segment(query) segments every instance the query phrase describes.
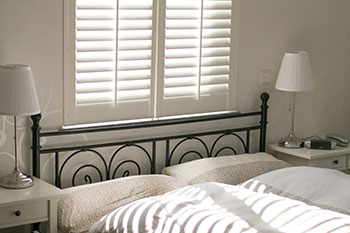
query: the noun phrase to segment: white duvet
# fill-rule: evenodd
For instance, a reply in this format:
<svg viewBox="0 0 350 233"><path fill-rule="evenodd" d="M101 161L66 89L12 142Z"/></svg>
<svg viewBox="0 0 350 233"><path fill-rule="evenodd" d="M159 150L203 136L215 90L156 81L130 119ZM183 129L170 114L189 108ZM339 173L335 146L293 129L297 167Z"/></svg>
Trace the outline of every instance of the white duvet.
<svg viewBox="0 0 350 233"><path fill-rule="evenodd" d="M187 186L160 196L156 196L139 200L118 208L95 223L90 230L90 233L105 232L126 233L209 233L244 232L248 233L261 232L271 233L276 232L297 233L350 232L350 216L308 205L302 202L271 194L255 192L242 187L215 183L204 183L196 185Z"/></svg>

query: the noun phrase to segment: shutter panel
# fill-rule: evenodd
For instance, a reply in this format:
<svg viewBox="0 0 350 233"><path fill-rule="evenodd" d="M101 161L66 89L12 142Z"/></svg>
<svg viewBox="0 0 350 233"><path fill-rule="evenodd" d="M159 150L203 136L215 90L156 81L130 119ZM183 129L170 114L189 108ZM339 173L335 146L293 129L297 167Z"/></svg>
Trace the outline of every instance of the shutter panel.
<svg viewBox="0 0 350 233"><path fill-rule="evenodd" d="M102 103L113 103L115 99L116 54L116 2L105 0L96 1L92 0L76 0L76 88L76 105Z"/></svg>
<svg viewBox="0 0 350 233"><path fill-rule="evenodd" d="M201 0L167 0L166 3L165 39L165 47L164 82L164 98L188 96L192 96L196 97L198 94L199 68L200 56L201 12Z"/></svg>
<svg viewBox="0 0 350 233"><path fill-rule="evenodd" d="M233 88L230 78L230 66L232 50L231 48L232 10L232 0L166 0L165 8L164 57L164 77L163 92L158 100L159 116L216 111L229 110L229 100L230 88Z"/></svg>
<svg viewBox="0 0 350 233"><path fill-rule="evenodd" d="M119 0L118 37L118 46L117 79L117 101L144 100L149 100L150 98L151 81L152 51L152 0Z"/></svg>
<svg viewBox="0 0 350 233"><path fill-rule="evenodd" d="M231 14L232 0L203 0L203 10L202 41L202 46L200 92L201 95L221 94L227 94L229 90L229 78L230 70L229 66L230 62L231 30Z"/></svg>
<svg viewBox="0 0 350 233"><path fill-rule="evenodd" d="M86 123L151 117L151 92L154 74L154 65L152 53L154 49L153 36L154 26L153 0L76 0L75 5L75 89L74 97L75 101L74 113L64 124Z"/></svg>

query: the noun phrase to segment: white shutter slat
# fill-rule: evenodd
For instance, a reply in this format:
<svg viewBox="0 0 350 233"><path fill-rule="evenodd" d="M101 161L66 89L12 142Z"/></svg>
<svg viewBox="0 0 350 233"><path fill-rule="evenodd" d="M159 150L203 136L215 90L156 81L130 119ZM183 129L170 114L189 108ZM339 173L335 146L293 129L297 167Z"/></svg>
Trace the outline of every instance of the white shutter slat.
<svg viewBox="0 0 350 233"><path fill-rule="evenodd" d="M82 53L82 52L77 54L76 59L77 62L84 62L103 61L114 61L115 59L115 53L112 51L93 51L91 52L86 52Z"/></svg>
<svg viewBox="0 0 350 233"><path fill-rule="evenodd" d="M118 50L145 50L150 49L152 45L152 41L150 40L136 40L138 41L130 40L121 40L119 41L118 42Z"/></svg>
<svg viewBox="0 0 350 233"><path fill-rule="evenodd" d="M151 70L147 69L145 70L132 70L118 71L118 80L126 80L149 79L151 78Z"/></svg>
<svg viewBox="0 0 350 233"><path fill-rule="evenodd" d="M80 62L76 64L76 69L77 73L84 72L97 72L110 71L114 71L115 64L114 61L109 61L111 62Z"/></svg>
<svg viewBox="0 0 350 233"><path fill-rule="evenodd" d="M228 83L229 79L229 75L213 75L211 76L203 76L201 80L201 85L206 85L217 84Z"/></svg>
<svg viewBox="0 0 350 233"><path fill-rule="evenodd" d="M222 9L226 10L231 8L232 6L232 1L223 0L219 0L213 1L206 0L205 2L204 0L203 8L206 9Z"/></svg>
<svg viewBox="0 0 350 233"><path fill-rule="evenodd" d="M230 48L226 47L220 48L216 47L212 48L208 47L210 48L202 48L202 55L203 57L207 57L224 56L229 56L230 54Z"/></svg>
<svg viewBox="0 0 350 233"><path fill-rule="evenodd" d="M165 69L165 76L166 78L181 77L194 77L198 76L198 68L184 68L180 67L182 68L177 68Z"/></svg>
<svg viewBox="0 0 350 233"><path fill-rule="evenodd" d="M231 26L231 20L229 19L217 19L215 20L203 20L203 26L201 27L206 28L230 28Z"/></svg>
<svg viewBox="0 0 350 233"><path fill-rule="evenodd" d="M167 49L165 54L166 58L191 58L198 57L198 48L181 48L179 49Z"/></svg>
<svg viewBox="0 0 350 233"><path fill-rule="evenodd" d="M119 28L118 26L119 30L144 30L148 29L151 30L152 28L152 21L151 19L135 20L127 20L123 19L125 20L119 20L118 22Z"/></svg>
<svg viewBox="0 0 350 233"><path fill-rule="evenodd" d="M214 57L210 56L212 57L202 57L202 61L201 64L203 67L206 66L216 66L229 65L229 60L230 62L229 56L219 57Z"/></svg>
<svg viewBox="0 0 350 233"><path fill-rule="evenodd" d="M120 101L133 101L148 100L150 96L150 90L148 89L144 89L146 90L119 90L117 93L117 99Z"/></svg>
<svg viewBox="0 0 350 233"><path fill-rule="evenodd" d="M76 89L78 94L83 93L100 92L108 92L113 91L113 82L91 82L87 83L80 83L78 84Z"/></svg>
<svg viewBox="0 0 350 233"><path fill-rule="evenodd" d="M76 49L79 55L79 52L98 51L114 51L115 49L115 45L114 41L106 40L108 41L77 41L76 44Z"/></svg>
<svg viewBox="0 0 350 233"><path fill-rule="evenodd" d="M136 50L131 53L128 51L118 51L118 57L119 61L128 60L143 60L150 59L152 58L152 54L151 50Z"/></svg>
<svg viewBox="0 0 350 233"><path fill-rule="evenodd" d="M97 41L101 40L102 41L110 40L114 40L116 39L115 32L114 34L113 30L98 30L96 31L77 31L76 34L77 41Z"/></svg>
<svg viewBox="0 0 350 233"><path fill-rule="evenodd" d="M152 10L125 10L119 9L119 20L147 20L152 19Z"/></svg>
<svg viewBox="0 0 350 233"><path fill-rule="evenodd" d="M96 72L78 73L76 75L76 81L77 83L94 82L108 81L114 81L115 76L114 78L115 73L113 71L111 72L106 71L108 72Z"/></svg>
<svg viewBox="0 0 350 233"><path fill-rule="evenodd" d="M132 10L139 9L143 9L141 10L147 9L152 10L152 3L151 1L143 0L119 0L119 8L122 9L134 9Z"/></svg>
<svg viewBox="0 0 350 233"><path fill-rule="evenodd" d="M118 71L123 70L140 70L151 69L151 61L149 60L123 60L118 62Z"/></svg>
<svg viewBox="0 0 350 233"><path fill-rule="evenodd" d="M108 9L113 8L115 7L115 3L114 1L106 0L97 0L99 1L93 0L76 0L76 7L79 9Z"/></svg>
<svg viewBox="0 0 350 233"><path fill-rule="evenodd" d="M99 92L96 92L92 93L81 93L83 94L77 93L76 96L77 94L76 99L77 105L85 104L89 104L93 103L97 104L102 103L109 103L114 101L114 98L111 94L110 96L110 92L103 92L97 93Z"/></svg>
<svg viewBox="0 0 350 233"><path fill-rule="evenodd" d="M76 14L77 20L114 20L115 18L115 13L114 9L93 9L89 10L85 9L81 9L77 11L77 16Z"/></svg>
<svg viewBox="0 0 350 233"><path fill-rule="evenodd" d="M77 20L76 24L76 28L78 31L82 31L87 30L85 31L100 30L116 30L116 27L114 23L114 20Z"/></svg>
<svg viewBox="0 0 350 233"><path fill-rule="evenodd" d="M198 58L194 57L195 58L179 58L167 59L165 63L165 67L168 68L185 67L198 67L199 63Z"/></svg>

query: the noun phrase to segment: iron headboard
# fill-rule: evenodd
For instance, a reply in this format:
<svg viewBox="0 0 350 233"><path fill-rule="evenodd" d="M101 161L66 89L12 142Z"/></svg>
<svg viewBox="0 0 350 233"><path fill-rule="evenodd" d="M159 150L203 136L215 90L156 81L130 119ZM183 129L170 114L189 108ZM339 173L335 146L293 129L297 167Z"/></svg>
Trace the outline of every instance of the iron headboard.
<svg viewBox="0 0 350 233"><path fill-rule="evenodd" d="M152 121L145 123L138 123L124 124L105 127L84 128L46 132L41 132L40 122L41 114L31 116L33 123L32 128L32 159L33 175L40 178L40 157L44 154L54 154L55 158L55 185L61 187L62 172L69 160L77 154L88 151L96 155L102 162L104 172L93 164L89 164L81 165L75 172L72 179L72 185L75 186L75 177L80 170L88 167L93 169L99 173L100 181L107 180L115 178L116 171L125 163L132 163L137 167L139 175L141 172L141 167L137 162L127 159L119 162L118 166L113 169L112 165L117 154L126 147L134 147L144 152L150 165L150 169L149 173L154 174L156 171L156 148L157 142L165 142L165 166L172 165L173 156L179 145L188 140L196 140L204 146L206 152L205 156L196 151L191 150L183 154L179 160L180 164L189 153L196 154L199 158L208 157L216 157L222 150L227 149L231 150L237 154L234 148L226 146L214 153L214 147L221 138L227 135L233 135L239 139L243 146L245 154L250 152L250 143L251 131L256 130L260 130L259 146L259 152L264 152L266 145L267 112L268 108L267 102L270 97L266 92L260 95L261 102L260 111L255 111L243 113L237 112L214 115L171 120L162 120ZM140 139L83 145L62 147L42 148L40 144L40 139L44 137L55 137L63 135L70 135L92 133L155 127L209 121L233 118L242 118L251 116L260 116L260 120L258 124L247 127L238 127L230 129L203 132L170 136L162 137L156 137ZM104 157L97 149L105 147L113 147L119 146L108 162ZM209 148L204 141L200 137L210 135L219 135L214 142ZM60 161L60 152L72 152L64 161ZM151 143L151 153L139 144L142 143ZM170 141L175 140L180 140L176 145L171 148ZM86 182L91 183L92 179L88 174L85 177ZM237 132L247 132L244 140ZM128 176L130 171L125 171L122 176Z"/></svg>

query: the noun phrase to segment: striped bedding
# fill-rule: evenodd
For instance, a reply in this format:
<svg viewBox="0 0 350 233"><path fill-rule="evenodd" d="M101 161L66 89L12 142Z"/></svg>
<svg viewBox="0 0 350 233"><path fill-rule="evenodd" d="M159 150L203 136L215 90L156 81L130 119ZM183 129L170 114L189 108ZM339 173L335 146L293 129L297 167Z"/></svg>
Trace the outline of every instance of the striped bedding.
<svg viewBox="0 0 350 233"><path fill-rule="evenodd" d="M150 197L133 202L119 208L102 218L91 227L90 233L104 232L113 233L208 233L243 232L249 233L260 232L271 233L275 232L298 233L306 232L310 233L343 232L350 232L350 216L306 204L302 202L268 193L254 192L243 187L218 183L203 183L187 186L167 193L163 195Z"/></svg>

